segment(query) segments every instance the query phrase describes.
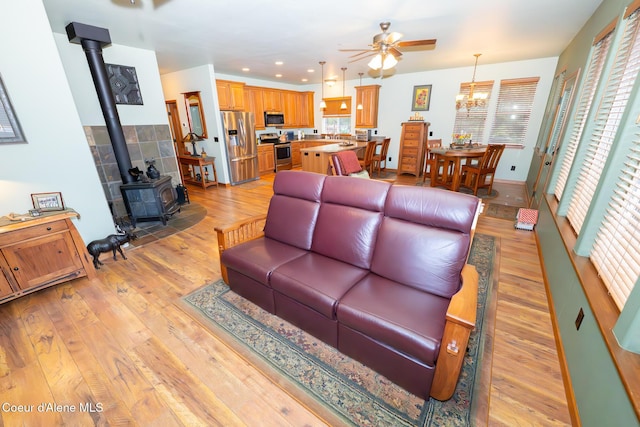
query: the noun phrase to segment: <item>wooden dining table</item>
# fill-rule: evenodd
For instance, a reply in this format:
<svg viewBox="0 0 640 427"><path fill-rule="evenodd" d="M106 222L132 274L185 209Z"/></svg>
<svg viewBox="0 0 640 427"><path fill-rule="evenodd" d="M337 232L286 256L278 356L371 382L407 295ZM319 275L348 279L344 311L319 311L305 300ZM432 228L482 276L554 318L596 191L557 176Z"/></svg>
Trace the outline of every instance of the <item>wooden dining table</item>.
<svg viewBox="0 0 640 427"><path fill-rule="evenodd" d="M460 187L462 175L462 160L467 164L473 159L481 158L487 149L487 145L475 145L471 147L440 147L429 149L435 156L436 167L431 168L430 187L444 186L453 191L458 191ZM442 173L439 172L442 168Z"/></svg>

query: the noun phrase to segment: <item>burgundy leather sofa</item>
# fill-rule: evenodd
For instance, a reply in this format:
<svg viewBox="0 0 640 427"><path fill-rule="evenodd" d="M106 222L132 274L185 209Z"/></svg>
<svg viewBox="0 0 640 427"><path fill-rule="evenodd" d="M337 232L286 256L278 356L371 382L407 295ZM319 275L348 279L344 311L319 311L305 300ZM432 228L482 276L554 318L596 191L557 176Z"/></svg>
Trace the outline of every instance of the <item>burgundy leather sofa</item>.
<svg viewBox="0 0 640 427"><path fill-rule="evenodd" d="M241 222L225 228L217 228L223 277L232 290L272 313L296 325L370 367L411 392L426 399L431 396L443 401L450 398L455 388L470 333L474 326L477 300L477 274L474 267L466 264L479 204L477 197L431 188L395 185L387 182L340 176L329 176L299 171L282 171L276 174L273 187L274 192L266 216Z"/></svg>

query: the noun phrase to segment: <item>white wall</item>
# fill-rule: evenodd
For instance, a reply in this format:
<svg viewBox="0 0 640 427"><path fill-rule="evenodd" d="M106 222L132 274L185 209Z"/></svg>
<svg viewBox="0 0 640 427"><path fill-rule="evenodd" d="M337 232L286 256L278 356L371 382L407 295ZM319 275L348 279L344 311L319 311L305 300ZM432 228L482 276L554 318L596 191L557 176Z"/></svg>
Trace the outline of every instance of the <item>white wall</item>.
<svg viewBox="0 0 640 427"><path fill-rule="evenodd" d="M144 105L131 105L117 104L117 108L120 119L122 125L168 124L167 116L156 55L154 51L139 49L121 45L113 44L103 47L102 53L105 63L129 66L135 67L141 94ZM105 121L101 109L84 51L80 45L69 42L66 34L54 33L54 37L75 102L83 126L105 125Z"/></svg>
<svg viewBox="0 0 640 427"><path fill-rule="evenodd" d="M113 223L94 163L46 15L44 7L40 0L22 0L2 9L2 24L0 28L0 37L3 53L0 57L0 71L18 119L29 144L0 145L0 216L11 212L24 213L33 208L29 194L43 192L61 192L66 205L81 213L81 220L73 220L86 243L114 232Z"/></svg>

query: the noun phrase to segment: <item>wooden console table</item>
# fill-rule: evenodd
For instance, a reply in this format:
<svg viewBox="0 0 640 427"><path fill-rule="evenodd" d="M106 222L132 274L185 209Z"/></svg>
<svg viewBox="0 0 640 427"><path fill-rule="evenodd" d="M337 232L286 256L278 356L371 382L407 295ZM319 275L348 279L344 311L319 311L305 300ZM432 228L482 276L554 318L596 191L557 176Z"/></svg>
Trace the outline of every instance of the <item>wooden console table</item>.
<svg viewBox="0 0 640 427"><path fill-rule="evenodd" d="M214 162L216 157L179 156L178 159L181 165L189 166L190 172L190 176L184 176L185 183L196 185L205 189L210 186L218 186L217 174ZM206 167L211 165L213 176L213 180L210 179ZM199 168L200 180L197 179L196 167Z"/></svg>

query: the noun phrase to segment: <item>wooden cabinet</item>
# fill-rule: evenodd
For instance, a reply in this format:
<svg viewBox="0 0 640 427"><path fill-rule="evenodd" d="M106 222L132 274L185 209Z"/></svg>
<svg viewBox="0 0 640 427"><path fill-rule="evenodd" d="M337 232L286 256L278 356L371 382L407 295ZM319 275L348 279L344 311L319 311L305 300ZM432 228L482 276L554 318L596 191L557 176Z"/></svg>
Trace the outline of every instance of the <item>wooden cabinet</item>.
<svg viewBox="0 0 640 427"><path fill-rule="evenodd" d="M223 80L216 80L216 86L218 94L219 110L225 110L244 111L245 107L244 102L244 88L245 84L240 82L227 81Z"/></svg>
<svg viewBox="0 0 640 427"><path fill-rule="evenodd" d="M257 149L258 157L258 168L260 174L273 173L275 170L275 165L274 144L259 144Z"/></svg>
<svg viewBox="0 0 640 427"><path fill-rule="evenodd" d="M249 112L253 112L255 117L255 126L256 130L260 130L265 129L265 123L263 111L263 103L262 88L246 86L244 91L245 101L245 111Z"/></svg>
<svg viewBox="0 0 640 427"><path fill-rule="evenodd" d="M299 118L299 127L306 128L311 128L315 127L314 108L314 92L301 92L299 95L299 110L300 112L298 116Z"/></svg>
<svg viewBox="0 0 640 427"><path fill-rule="evenodd" d="M403 122L402 127L399 156L398 174L407 173L417 176L421 174L424 168L425 156L425 150L429 127L430 123L426 122Z"/></svg>
<svg viewBox="0 0 640 427"><path fill-rule="evenodd" d="M355 128L377 128L378 108L378 102L380 85L370 85L368 86L362 86L356 87L356 101L357 105L362 105L364 109L360 110L356 109L356 121Z"/></svg>
<svg viewBox="0 0 640 427"><path fill-rule="evenodd" d="M95 278L95 270L80 236L70 218L78 215L74 212L65 212L23 222L0 226L0 269L2 273L0 280L0 302L4 302L43 288L84 276Z"/></svg>
<svg viewBox="0 0 640 427"><path fill-rule="evenodd" d="M294 128L299 126L299 119L300 97L298 92L288 91L282 91L282 98L283 110L285 122L284 127Z"/></svg>
<svg viewBox="0 0 640 427"><path fill-rule="evenodd" d="M263 111L268 111L283 112L282 90L273 89L268 89L264 88L263 91Z"/></svg>
<svg viewBox="0 0 640 427"><path fill-rule="evenodd" d="M302 142L300 141L292 141L291 144L292 167L300 167L301 165L301 154Z"/></svg>

